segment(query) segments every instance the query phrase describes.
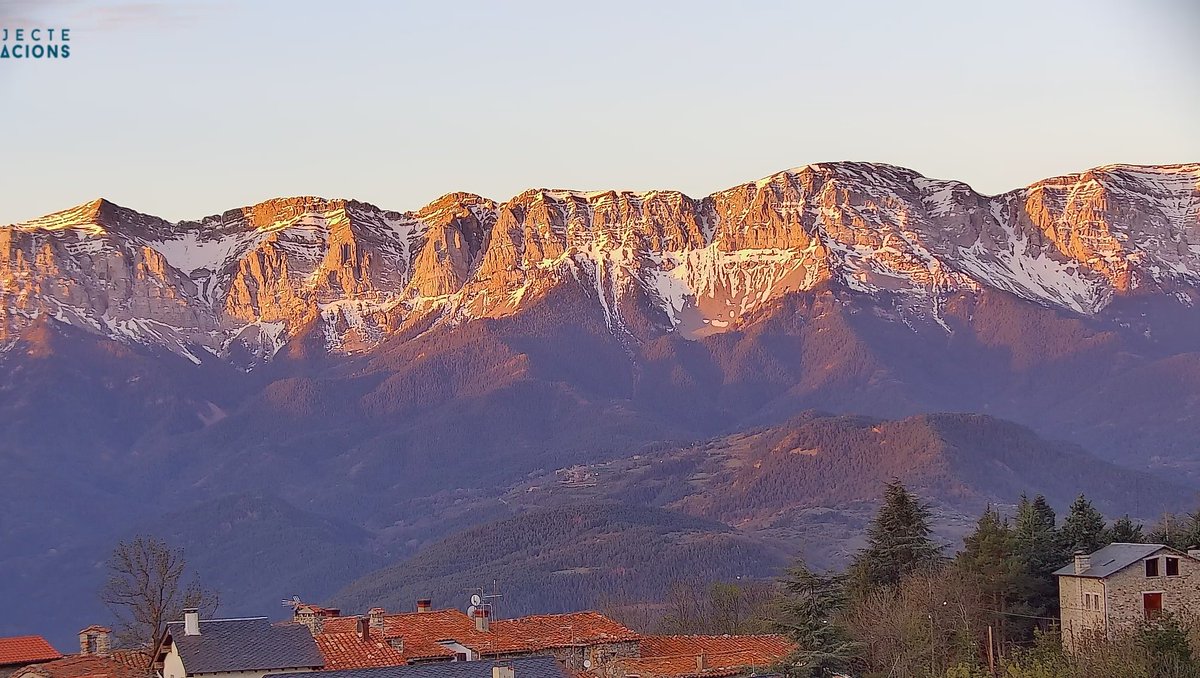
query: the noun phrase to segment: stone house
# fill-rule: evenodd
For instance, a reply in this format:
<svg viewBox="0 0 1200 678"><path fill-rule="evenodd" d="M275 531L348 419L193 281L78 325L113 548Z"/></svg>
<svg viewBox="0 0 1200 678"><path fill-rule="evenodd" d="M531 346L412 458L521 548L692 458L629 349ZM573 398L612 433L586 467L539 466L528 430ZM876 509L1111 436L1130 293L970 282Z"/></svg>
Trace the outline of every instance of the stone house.
<svg viewBox="0 0 1200 678"><path fill-rule="evenodd" d="M1072 652L1089 638L1110 638L1136 628L1138 624L1167 612L1178 614L1200 611L1200 550L1183 553L1161 544L1113 543L1091 554L1076 553L1073 562L1054 572L1058 577L1063 648Z"/></svg>

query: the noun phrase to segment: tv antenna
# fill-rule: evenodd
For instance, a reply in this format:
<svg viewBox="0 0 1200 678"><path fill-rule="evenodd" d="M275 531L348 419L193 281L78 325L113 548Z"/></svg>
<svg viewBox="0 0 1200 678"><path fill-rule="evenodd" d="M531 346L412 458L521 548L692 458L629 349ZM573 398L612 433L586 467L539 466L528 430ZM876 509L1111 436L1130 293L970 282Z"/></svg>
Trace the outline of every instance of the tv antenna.
<svg viewBox="0 0 1200 678"><path fill-rule="evenodd" d="M497 580L493 580L493 586L492 593L487 593L485 587L480 587L473 589L473 593L470 599L470 605L467 609L467 615L474 618L474 614L477 609L487 610L490 617L494 620L496 616L493 611L496 606L496 601L504 596L499 592Z"/></svg>

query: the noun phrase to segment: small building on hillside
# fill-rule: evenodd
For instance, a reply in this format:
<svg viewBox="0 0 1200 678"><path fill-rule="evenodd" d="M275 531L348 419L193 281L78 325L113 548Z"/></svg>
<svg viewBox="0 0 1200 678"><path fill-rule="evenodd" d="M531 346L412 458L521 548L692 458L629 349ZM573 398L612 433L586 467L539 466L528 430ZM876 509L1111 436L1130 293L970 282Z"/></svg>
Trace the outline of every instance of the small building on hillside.
<svg viewBox="0 0 1200 678"><path fill-rule="evenodd" d="M12 673L10 678L151 678L150 654L139 650L112 650L110 641L111 629L94 624L79 632L80 652L76 654L25 666Z"/></svg>
<svg viewBox="0 0 1200 678"><path fill-rule="evenodd" d="M1090 638L1110 638L1136 628L1139 623L1166 613L1200 612L1200 551L1181 552L1161 544L1113 543L1090 554L1077 553L1072 563L1054 572L1058 576L1062 640L1065 650L1073 651Z"/></svg>
<svg viewBox="0 0 1200 678"><path fill-rule="evenodd" d="M6 678L25 666L58 659L63 656L53 646L42 637L37 635L27 635L11 637L0 637L0 678Z"/></svg>
<svg viewBox="0 0 1200 678"><path fill-rule="evenodd" d="M192 678L198 676L209 678L258 678L272 672L308 672L323 669L325 662L308 628L299 624L272 625L266 617L234 619L201 620L196 610L187 610L184 621L169 623L166 637L156 659L161 668L161 678Z"/></svg>

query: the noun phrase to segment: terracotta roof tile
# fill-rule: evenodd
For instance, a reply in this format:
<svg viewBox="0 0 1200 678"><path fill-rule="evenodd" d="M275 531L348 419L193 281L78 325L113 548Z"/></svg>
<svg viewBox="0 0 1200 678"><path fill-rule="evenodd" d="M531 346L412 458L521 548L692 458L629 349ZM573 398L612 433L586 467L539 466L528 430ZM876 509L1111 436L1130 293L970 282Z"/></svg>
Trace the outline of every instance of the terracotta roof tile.
<svg viewBox="0 0 1200 678"><path fill-rule="evenodd" d="M641 636L628 628L598 612L585 611L565 614L537 615L492 621L489 633L477 633L479 641L485 643L487 648L475 648L486 654L493 652L536 651L545 649L640 640Z"/></svg>
<svg viewBox="0 0 1200 678"><path fill-rule="evenodd" d="M625 675L637 675L643 678L686 678L697 677L714 678L739 674L749 668L768 666L776 663L793 650L792 644L783 637L774 635L725 635L721 636L646 636L640 643L641 658L620 659L620 665ZM703 656L703 668L698 660Z"/></svg>
<svg viewBox="0 0 1200 678"><path fill-rule="evenodd" d="M325 669L332 670L371 668L402 665L406 663L404 655L387 643L384 639L377 637L363 641L355 631L350 633L321 633L315 636L318 647L325 659Z"/></svg>
<svg viewBox="0 0 1200 678"><path fill-rule="evenodd" d="M147 653L139 651L117 650L108 656L88 655L73 655L28 667L17 672L14 676L39 676L43 678L147 678L150 673L149 669L150 659Z"/></svg>
<svg viewBox="0 0 1200 678"><path fill-rule="evenodd" d="M20 636L0 638L0 666L41 662L61 658L61 654L43 638L37 635Z"/></svg>
<svg viewBox="0 0 1200 678"><path fill-rule="evenodd" d="M384 640L399 638L403 640L403 649L400 653L404 661L449 657L454 656L454 651L442 645L438 641L455 641L483 655L535 652L554 648L638 640L640 635L597 612L583 612L549 615L540 615L492 621L488 632L477 631L474 620L459 610L447 609L435 611L384 615L382 629L372 629L373 634L380 633ZM357 621L355 617L326 618L322 631L318 636L340 636L339 642L348 644L359 643L355 629ZM328 651L321 645L328 662L332 653L349 661L369 651L368 647Z"/></svg>

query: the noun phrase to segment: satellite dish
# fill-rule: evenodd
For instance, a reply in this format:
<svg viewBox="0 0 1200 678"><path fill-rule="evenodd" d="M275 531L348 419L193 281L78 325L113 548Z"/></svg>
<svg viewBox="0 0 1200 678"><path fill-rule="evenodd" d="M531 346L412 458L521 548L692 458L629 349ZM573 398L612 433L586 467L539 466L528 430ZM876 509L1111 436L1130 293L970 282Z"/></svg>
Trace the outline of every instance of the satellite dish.
<svg viewBox="0 0 1200 678"><path fill-rule="evenodd" d="M479 606L482 602L482 597L478 594L474 594L471 598L471 604L474 606Z"/></svg>
<svg viewBox="0 0 1200 678"><path fill-rule="evenodd" d="M476 608L474 605L467 607L467 616L473 618Z"/></svg>
<svg viewBox="0 0 1200 678"><path fill-rule="evenodd" d="M586 669L590 669L592 665L592 664L591 660L585 659L583 662L583 667Z"/></svg>

